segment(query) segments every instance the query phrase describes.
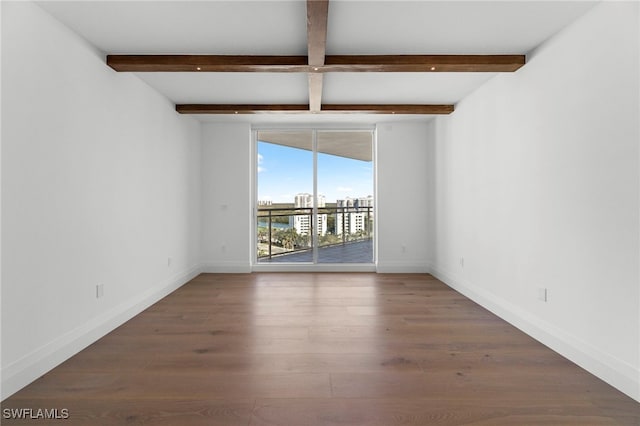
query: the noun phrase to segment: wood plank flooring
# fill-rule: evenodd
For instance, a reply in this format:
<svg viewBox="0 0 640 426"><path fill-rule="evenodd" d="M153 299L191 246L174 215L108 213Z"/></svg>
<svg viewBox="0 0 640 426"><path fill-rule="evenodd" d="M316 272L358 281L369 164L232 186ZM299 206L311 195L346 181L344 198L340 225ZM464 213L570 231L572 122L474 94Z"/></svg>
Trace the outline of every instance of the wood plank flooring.
<svg viewBox="0 0 640 426"><path fill-rule="evenodd" d="M68 408L69 420L3 420L1 424L122 425L283 425L287 426L374 425L640 425L640 405L427 274L328 273L265 273L261 274L203 274L3 402L1 408Z"/></svg>

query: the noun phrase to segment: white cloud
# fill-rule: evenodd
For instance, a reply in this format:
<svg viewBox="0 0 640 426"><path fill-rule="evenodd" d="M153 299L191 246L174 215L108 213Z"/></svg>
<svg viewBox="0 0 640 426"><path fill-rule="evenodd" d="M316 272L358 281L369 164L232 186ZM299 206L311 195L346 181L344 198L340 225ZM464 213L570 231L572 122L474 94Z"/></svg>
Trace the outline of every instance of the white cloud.
<svg viewBox="0 0 640 426"><path fill-rule="evenodd" d="M257 172L260 173L265 171L268 170L260 165L264 162L264 158L262 154L258 153L257 156L257 161L258 165L257 168Z"/></svg>
<svg viewBox="0 0 640 426"><path fill-rule="evenodd" d="M340 186L335 189L339 192L343 192L346 193L354 191L352 190L354 189L350 187L346 187Z"/></svg>

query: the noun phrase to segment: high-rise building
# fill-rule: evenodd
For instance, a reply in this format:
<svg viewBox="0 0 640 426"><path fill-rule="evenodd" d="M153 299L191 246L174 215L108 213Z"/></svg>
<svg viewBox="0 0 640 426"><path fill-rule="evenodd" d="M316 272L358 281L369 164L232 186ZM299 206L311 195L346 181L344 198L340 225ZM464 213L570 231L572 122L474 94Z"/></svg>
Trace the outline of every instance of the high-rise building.
<svg viewBox="0 0 640 426"><path fill-rule="evenodd" d="M337 210L335 223L336 235L341 235L343 232L349 234L355 234L359 232L367 232L370 222L373 217L373 196L353 198L348 197L344 199L336 201Z"/></svg>
<svg viewBox="0 0 640 426"><path fill-rule="evenodd" d="M311 208L314 207L314 198L312 194L304 193L298 193L294 199L294 208L309 208L309 214L298 214L290 217L290 225L294 227L299 235L310 235L312 223L311 219ZM327 214L317 214L316 233L321 236L325 235L327 231ZM318 195L318 207L326 207L325 195Z"/></svg>
<svg viewBox="0 0 640 426"><path fill-rule="evenodd" d="M296 208L314 207L314 198L312 194L306 193L300 193L295 196L294 203ZM326 203L325 196L319 193L318 198L318 207L325 207Z"/></svg>

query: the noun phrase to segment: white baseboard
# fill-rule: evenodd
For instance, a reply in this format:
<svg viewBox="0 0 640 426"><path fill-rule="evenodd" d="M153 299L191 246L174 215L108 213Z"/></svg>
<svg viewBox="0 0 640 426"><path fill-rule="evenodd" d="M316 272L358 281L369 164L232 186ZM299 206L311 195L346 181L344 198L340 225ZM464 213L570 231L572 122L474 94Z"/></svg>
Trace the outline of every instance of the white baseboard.
<svg viewBox="0 0 640 426"><path fill-rule="evenodd" d="M378 261L376 272L381 273L427 273L430 271L429 264L424 262L420 262L386 261Z"/></svg>
<svg viewBox="0 0 640 426"><path fill-rule="evenodd" d="M177 274L155 285L147 291L109 310L67 333L56 338L2 369L0 375L2 379L1 392L1 400L5 399L80 351L183 285L196 276L201 273L201 267L198 265Z"/></svg>
<svg viewBox="0 0 640 426"><path fill-rule="evenodd" d="M251 265L249 261L221 261L219 262L206 262L202 264L202 273L251 273Z"/></svg>
<svg viewBox="0 0 640 426"><path fill-rule="evenodd" d="M498 297L442 268L432 264L430 270L431 274L454 289L500 317L550 348L609 384L634 399L640 402L640 370L632 365L615 357L544 320Z"/></svg>

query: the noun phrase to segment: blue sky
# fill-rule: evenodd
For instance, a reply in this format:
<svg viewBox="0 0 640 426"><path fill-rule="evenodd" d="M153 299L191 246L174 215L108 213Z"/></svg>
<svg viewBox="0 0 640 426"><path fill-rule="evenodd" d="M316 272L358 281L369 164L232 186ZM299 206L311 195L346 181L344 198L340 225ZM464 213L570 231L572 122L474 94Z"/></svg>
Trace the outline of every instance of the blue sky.
<svg viewBox="0 0 640 426"><path fill-rule="evenodd" d="M271 200L275 202L293 202L295 194L303 192L313 193L313 157L312 152L258 141L258 200ZM362 161L319 153L318 158L318 193L326 196L326 201L332 203L347 196L354 197L373 195L373 174L371 162Z"/></svg>

